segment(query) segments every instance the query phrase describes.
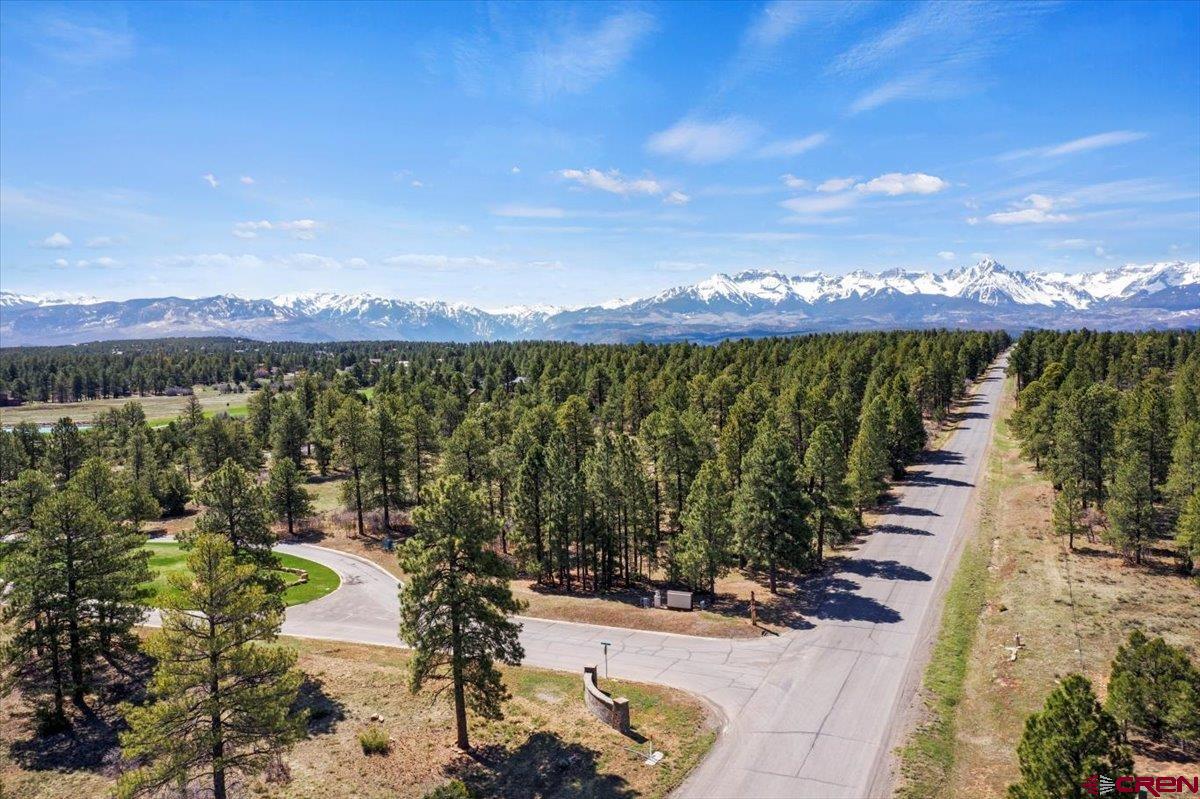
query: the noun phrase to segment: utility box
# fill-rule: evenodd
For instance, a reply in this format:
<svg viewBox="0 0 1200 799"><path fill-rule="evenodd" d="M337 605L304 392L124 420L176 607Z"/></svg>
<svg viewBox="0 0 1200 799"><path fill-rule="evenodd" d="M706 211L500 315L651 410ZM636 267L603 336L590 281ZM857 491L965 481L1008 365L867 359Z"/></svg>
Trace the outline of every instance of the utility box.
<svg viewBox="0 0 1200 799"><path fill-rule="evenodd" d="M689 591L684 591L668 590L666 593L666 605L668 609L673 609L691 611L693 608L693 592Z"/></svg>

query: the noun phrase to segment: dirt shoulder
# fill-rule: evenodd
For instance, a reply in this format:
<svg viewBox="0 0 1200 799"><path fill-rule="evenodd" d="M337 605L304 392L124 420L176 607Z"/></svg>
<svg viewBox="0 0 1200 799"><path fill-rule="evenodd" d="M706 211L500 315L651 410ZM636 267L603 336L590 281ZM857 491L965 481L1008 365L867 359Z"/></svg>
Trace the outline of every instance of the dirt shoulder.
<svg viewBox="0 0 1200 799"><path fill-rule="evenodd" d="M603 681L603 687L629 699L635 736L626 738L593 718L583 706L581 676L527 668L505 668L504 681L513 697L506 705L503 721L470 720L474 756L461 755L453 748L453 713L447 701L409 693L406 683L407 653L389 648L284 638L284 644L299 649L299 666L310 677L302 690L302 702L312 713L307 737L285 756L268 780L260 777L244 787L244 794L302 799L418 797L451 778L460 778L482 797L666 796L706 754L716 737L716 722L702 701L672 689L620 681ZM30 743L31 715L14 696L0 701L0 785L5 799L71 799L84 796L104 796L111 790L119 761L111 717L85 728L87 758L63 759L61 748L80 746L80 741L56 740ZM391 738L391 749L386 755L364 755L356 736L376 722ZM642 759L650 744L665 756L657 766L645 766Z"/></svg>
<svg viewBox="0 0 1200 799"><path fill-rule="evenodd" d="M1058 680L1073 671L1087 675L1103 698L1113 655L1135 627L1188 649L1191 656L1200 659L1200 585L1177 573L1167 541L1153 550L1147 564L1134 567L1104 544L1080 540L1072 553L1065 540L1054 535L1050 523L1053 493L1048 481L1023 459L1007 420L1013 406L1012 385L1006 385L989 462L978 540L964 552L959 585L952 587L943 624L922 693L926 706L925 723L909 741L902 756L911 778L901 786L900 796L1001 797L1018 775L1016 750L1027 716L1039 709ZM1133 739L1137 774L1178 774L1186 756Z"/></svg>

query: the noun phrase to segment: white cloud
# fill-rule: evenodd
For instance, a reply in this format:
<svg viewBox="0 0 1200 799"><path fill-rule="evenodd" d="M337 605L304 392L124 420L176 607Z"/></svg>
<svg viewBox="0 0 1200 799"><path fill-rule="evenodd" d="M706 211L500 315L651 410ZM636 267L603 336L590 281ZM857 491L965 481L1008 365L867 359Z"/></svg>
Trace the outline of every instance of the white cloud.
<svg viewBox="0 0 1200 799"><path fill-rule="evenodd" d="M240 183L244 185L252 185L256 182L252 176L244 175L239 178Z"/></svg>
<svg viewBox="0 0 1200 799"><path fill-rule="evenodd" d="M118 246L124 243L124 239L120 237L104 236L97 236L87 239L85 246L89 248L96 249Z"/></svg>
<svg viewBox="0 0 1200 799"><path fill-rule="evenodd" d="M1012 204L1012 210L989 214L986 219L994 224L1005 225L1061 223L1071 221L1072 217L1066 214L1051 212L1059 206L1059 202L1047 196L1035 193L1027 196L1020 202Z"/></svg>
<svg viewBox="0 0 1200 799"><path fill-rule="evenodd" d="M562 93L579 93L587 90L620 68L629 58L638 44L657 27L656 19L646 11L630 9L608 17L595 30L581 31L553 31L526 56L526 71L533 94L539 99L546 99Z"/></svg>
<svg viewBox="0 0 1200 799"><path fill-rule="evenodd" d="M519 166L515 165L511 167L510 173L513 174L518 174L522 171L521 170Z"/></svg>
<svg viewBox="0 0 1200 799"><path fill-rule="evenodd" d="M249 221L238 222L233 225L232 232L234 236L244 239L250 239L257 238L260 233L273 230L289 232L296 238L302 240L313 240L316 236L316 232L322 226L316 220L308 219L272 222L267 220Z"/></svg>
<svg viewBox="0 0 1200 799"><path fill-rule="evenodd" d="M857 177L848 177L844 178L832 178L824 181L816 187L817 191L828 193L841 192L854 186L858 179Z"/></svg>
<svg viewBox="0 0 1200 799"><path fill-rule="evenodd" d="M421 180L415 179L410 182L410 185L414 188L423 188L425 184Z"/></svg>
<svg viewBox="0 0 1200 799"><path fill-rule="evenodd" d="M1146 138L1146 134L1138 131L1110 131L1106 133L1100 133L1050 146L1041 150L1033 150L1039 155L1046 157L1069 155L1075 152L1084 152L1106 148L1113 148L1118 145L1133 142Z"/></svg>
<svg viewBox="0 0 1200 799"><path fill-rule="evenodd" d="M206 173L200 177L212 188L217 188L219 185L219 180L211 173Z"/></svg>
<svg viewBox="0 0 1200 799"><path fill-rule="evenodd" d="M791 198L780 203L782 207L801 215L822 214L834 211L847 209L855 204L858 198L855 194L847 192L843 193Z"/></svg>
<svg viewBox="0 0 1200 799"><path fill-rule="evenodd" d="M654 266L657 270L676 272L683 272L696 271L709 268L707 264L700 262L665 260L656 262Z"/></svg>
<svg viewBox="0 0 1200 799"><path fill-rule="evenodd" d="M112 258L106 256L93 259L80 259L75 262L74 266L78 268L88 268L92 267L109 268L115 267L119 265L118 261ZM58 259L54 263L59 266L66 266L68 262L64 259Z"/></svg>
<svg viewBox="0 0 1200 799"><path fill-rule="evenodd" d="M788 173L781 176L781 180L787 188L796 190L807 189L811 185L809 181Z"/></svg>
<svg viewBox="0 0 1200 799"><path fill-rule="evenodd" d="M61 268L65 268L69 266L69 261L64 258L59 258L54 260L54 265Z"/></svg>
<svg viewBox="0 0 1200 799"><path fill-rule="evenodd" d="M1079 238L1069 238L1051 242L1048 246L1052 249L1061 249L1082 250L1096 245L1099 243L1087 239Z"/></svg>
<svg viewBox="0 0 1200 799"><path fill-rule="evenodd" d="M952 251L941 251L936 254L939 258L945 261L953 261L956 257L956 253Z"/></svg>
<svg viewBox="0 0 1200 799"><path fill-rule="evenodd" d="M97 24L87 24L57 16L44 18L32 43L41 51L61 61L77 66L89 66L126 59L134 53L134 37L127 29L103 27Z"/></svg>
<svg viewBox="0 0 1200 799"><path fill-rule="evenodd" d="M675 190L670 192L663 200L664 204L675 205L685 205L690 202L691 198L690 196L680 191Z"/></svg>
<svg viewBox="0 0 1200 799"><path fill-rule="evenodd" d="M383 259L383 263L392 266L411 267L437 269L448 269L472 267L493 267L499 263L491 258L476 256L455 256L440 254L407 253L387 257Z"/></svg>
<svg viewBox="0 0 1200 799"><path fill-rule="evenodd" d="M509 204L496 207L491 210L492 215L503 217L518 218L540 218L545 219L562 218L566 216L564 209L557 207L546 207L515 204Z"/></svg>
<svg viewBox="0 0 1200 799"><path fill-rule="evenodd" d="M757 153L759 157L786 157L799 155L823 144L828 140L828 135L824 133L815 133L801 138L771 142L761 147Z"/></svg>
<svg viewBox="0 0 1200 799"><path fill-rule="evenodd" d="M657 195L663 193L663 187L655 180L647 178L635 179L626 178L616 169L605 172L592 168L584 170L574 169L565 169L558 171L561 177L575 182L582 186L624 196L635 194Z"/></svg>
<svg viewBox="0 0 1200 799"><path fill-rule="evenodd" d="M54 232L41 241L39 246L45 249L66 249L72 246L72 240L66 235L61 232Z"/></svg>
<svg viewBox="0 0 1200 799"><path fill-rule="evenodd" d="M857 190L870 194L885 194L889 196L897 196L907 194L915 194L926 195L939 192L949 187L949 183L937 177L922 173L888 173L856 186Z"/></svg>
<svg viewBox="0 0 1200 799"><path fill-rule="evenodd" d="M742 119L735 117L729 117L722 120L707 122L687 119L679 121L671 127L652 135L646 143L646 149L655 154L676 157L694 163L709 163L724 160L744 151L760 135L757 127Z"/></svg>

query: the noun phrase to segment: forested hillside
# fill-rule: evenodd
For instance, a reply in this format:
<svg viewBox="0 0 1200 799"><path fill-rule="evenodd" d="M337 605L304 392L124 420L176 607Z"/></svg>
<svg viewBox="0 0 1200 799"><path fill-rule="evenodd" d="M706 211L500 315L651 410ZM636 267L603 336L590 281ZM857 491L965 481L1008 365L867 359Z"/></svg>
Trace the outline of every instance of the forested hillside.
<svg viewBox="0 0 1200 799"><path fill-rule="evenodd" d="M1018 408L1012 419L1026 455L1048 472L1056 490L1053 525L1073 546L1076 536L1101 537L1137 564L1160 539L1173 538L1181 567L1190 570L1200 558L1200 336L1196 333L1078 333L1035 332L1021 336L1008 361L1019 385Z"/></svg>
<svg viewBox="0 0 1200 799"><path fill-rule="evenodd" d="M180 420L151 429L136 404L98 414L89 430L63 420L45 437L27 423L0 434L0 477L13 486L31 468L64 485L84 460L94 455L119 466L113 483L137 500L129 514L180 513L205 480L230 461L252 481L270 478L280 515L291 527L305 519L304 473L343 477L342 499L354 526L405 533L409 510L438 473L459 474L485 498L490 514L501 523L496 546L533 577L569 590L606 590L658 572L703 590L733 563L762 568L773 584L778 570L811 568L831 541L843 540L858 524L858 511L875 503L890 476L899 475L925 444L924 420L943 416L958 393L1009 343L1003 333L922 332L823 336L732 342L713 347L688 345L584 346L554 343L468 345L388 344L321 346L207 340L4 352L6 373L29 384L54 385L62 375L100 375L109 387L144 379L167 383L261 377L246 418L206 417L194 401ZM284 460L295 466L295 475L280 474Z"/></svg>

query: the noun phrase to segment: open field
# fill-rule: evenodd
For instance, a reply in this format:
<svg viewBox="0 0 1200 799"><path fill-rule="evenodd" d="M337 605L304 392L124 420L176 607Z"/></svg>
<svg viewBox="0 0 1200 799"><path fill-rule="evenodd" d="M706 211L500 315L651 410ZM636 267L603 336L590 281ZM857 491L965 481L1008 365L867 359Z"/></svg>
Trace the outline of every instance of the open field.
<svg viewBox="0 0 1200 799"><path fill-rule="evenodd" d="M1024 461L1006 420L1013 404L1011 380L996 428L978 538L965 551L960 572L948 596L942 631L926 679L924 694L930 709L930 723L910 740L903 757L910 777L902 795L914 797L1003 797L1007 785L1018 777L1016 749L1027 716L1040 708L1057 680L1072 671L1087 675L1103 698L1111 660L1132 629L1138 628L1188 649L1192 658L1200 658L1200 585L1176 572L1168 541L1153 550L1148 565L1131 566L1104 544L1078 541L1074 553L1050 529L1052 490L1047 480ZM1137 774L1179 774L1187 756L1134 739ZM1012 662L1009 649L1018 633L1023 645Z"/></svg>
<svg viewBox="0 0 1200 799"><path fill-rule="evenodd" d="M296 583L297 577L294 573L282 572L281 577L289 586L284 592L284 603L289 606L311 601L327 595L338 587L340 581L336 573L324 565L292 555L281 553L277 555L283 567L302 569L308 573L308 582ZM150 600L151 604L157 604L157 598L172 590L169 581L169 574L187 571L187 552L174 542L152 542L146 545L151 554L149 566L155 577L148 585L153 591L156 597Z"/></svg>
<svg viewBox="0 0 1200 799"><path fill-rule="evenodd" d="M601 681L604 687L629 698L635 735L630 739L601 724L583 708L581 676L527 668L505 668L505 682L512 696L502 721L471 720L473 756L460 755L453 747L453 711L447 702L425 694L412 696L406 686L407 653L396 649L283 638L285 644L299 649L299 666L310 678L302 689L302 702L311 712L308 737L286 755L273 783L261 779L239 787L239 795L313 799L416 797L451 778L461 778L481 797L605 798L666 796L705 754L715 738L715 728L702 703L676 690L620 681ZM1 701L0 781L5 799L71 799L105 795L112 785L118 761L110 720L90 726L88 765L38 770L38 752L28 749L31 715L10 696ZM356 735L372 724L371 716L382 716L381 726L392 741L386 755L364 756ZM651 744L666 755L661 763L650 768L630 749L645 752Z"/></svg>
<svg viewBox="0 0 1200 799"><path fill-rule="evenodd" d="M65 416L79 423L88 423L96 413L113 408L118 408L132 401L140 402L149 422L164 423L177 417L187 405L188 396L134 396L115 399L90 400L67 403L28 403L18 406L0 408L0 426L8 427L26 421L41 425L52 424ZM247 412L246 402L249 396L248 392L223 394L208 386L195 386L194 390L207 416L225 412L232 416L244 416Z"/></svg>

